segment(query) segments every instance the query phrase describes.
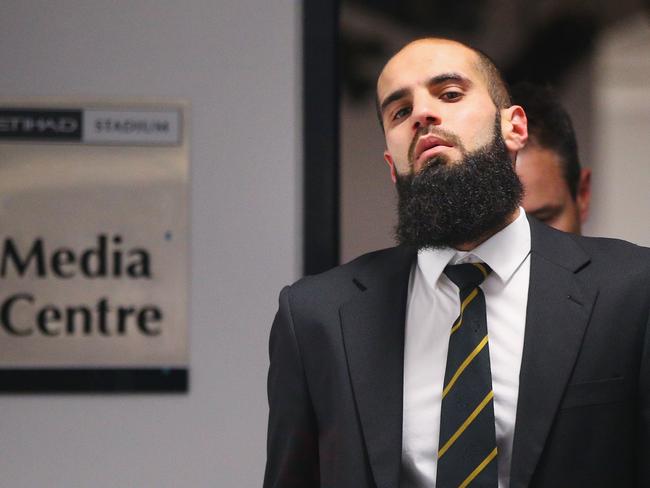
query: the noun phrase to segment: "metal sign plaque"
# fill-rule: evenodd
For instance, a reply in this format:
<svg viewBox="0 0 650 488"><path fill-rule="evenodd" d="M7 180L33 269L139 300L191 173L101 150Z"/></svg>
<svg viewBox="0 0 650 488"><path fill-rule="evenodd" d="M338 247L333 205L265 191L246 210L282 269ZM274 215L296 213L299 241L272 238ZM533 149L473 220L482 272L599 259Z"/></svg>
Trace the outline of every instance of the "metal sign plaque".
<svg viewBox="0 0 650 488"><path fill-rule="evenodd" d="M187 315L188 255L188 158L183 103L103 103L66 100L53 102L0 102L0 283L0 391L187 391L188 380Z"/></svg>

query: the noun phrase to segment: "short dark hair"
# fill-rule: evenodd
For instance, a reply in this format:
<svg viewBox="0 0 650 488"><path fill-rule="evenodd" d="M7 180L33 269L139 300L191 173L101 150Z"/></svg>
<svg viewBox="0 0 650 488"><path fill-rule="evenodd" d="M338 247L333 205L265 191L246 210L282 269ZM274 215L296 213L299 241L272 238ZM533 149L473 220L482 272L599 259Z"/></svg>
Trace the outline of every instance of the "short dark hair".
<svg viewBox="0 0 650 488"><path fill-rule="evenodd" d="M485 77L489 94L493 102L498 109L506 109L512 105L511 95L507 84L500 71L497 67L495 63L487 54L480 50L470 46L466 46L477 54L479 58L478 67Z"/></svg>
<svg viewBox="0 0 650 488"><path fill-rule="evenodd" d="M528 126L529 142L539 147L553 151L559 156L562 165L563 175L573 199L576 199L581 169L576 138L570 116L559 102L558 97L550 86L537 85L529 82L520 82L512 87L512 98L514 103L523 107L527 116Z"/></svg>
<svg viewBox="0 0 650 488"><path fill-rule="evenodd" d="M437 37L425 37L410 42L406 45L420 41L444 41L453 42L464 46L477 54L478 58L477 68L485 78L488 92L497 109L504 109L510 107L512 103L507 83L493 60L484 52L474 47L449 38ZM375 93L375 106L378 119L383 130L383 123L379 99L377 93Z"/></svg>

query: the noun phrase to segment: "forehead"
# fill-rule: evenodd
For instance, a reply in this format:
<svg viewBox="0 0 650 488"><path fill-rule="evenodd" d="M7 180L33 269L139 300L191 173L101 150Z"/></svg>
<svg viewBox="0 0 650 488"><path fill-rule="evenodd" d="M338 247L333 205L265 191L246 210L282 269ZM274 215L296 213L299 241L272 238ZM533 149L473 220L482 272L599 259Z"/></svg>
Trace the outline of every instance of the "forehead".
<svg viewBox="0 0 650 488"><path fill-rule="evenodd" d="M413 85L423 84L433 77L444 73L455 73L463 76L479 85L484 86L485 82L478 68L479 62L478 54L461 44L449 41L435 40L423 40L413 42L405 47L389 60L380 74L377 84L377 95L381 101L389 93L397 89L408 88Z"/></svg>

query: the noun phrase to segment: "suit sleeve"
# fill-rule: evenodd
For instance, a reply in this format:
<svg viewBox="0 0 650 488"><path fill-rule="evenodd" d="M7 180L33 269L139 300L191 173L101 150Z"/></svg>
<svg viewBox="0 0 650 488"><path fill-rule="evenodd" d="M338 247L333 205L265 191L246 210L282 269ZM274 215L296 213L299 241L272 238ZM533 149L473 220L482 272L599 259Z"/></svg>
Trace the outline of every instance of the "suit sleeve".
<svg viewBox="0 0 650 488"><path fill-rule="evenodd" d="M639 447L638 451L639 479L638 486L650 486L650 311L646 326L641 365L639 391L640 396L639 401Z"/></svg>
<svg viewBox="0 0 650 488"><path fill-rule="evenodd" d="M264 488L319 488L318 439L316 420L308 390L301 354L295 333L290 304L290 288L285 286L280 295L280 304L271 329L269 346L270 362L268 377L268 394L269 410L267 448L267 458L264 483Z"/></svg>

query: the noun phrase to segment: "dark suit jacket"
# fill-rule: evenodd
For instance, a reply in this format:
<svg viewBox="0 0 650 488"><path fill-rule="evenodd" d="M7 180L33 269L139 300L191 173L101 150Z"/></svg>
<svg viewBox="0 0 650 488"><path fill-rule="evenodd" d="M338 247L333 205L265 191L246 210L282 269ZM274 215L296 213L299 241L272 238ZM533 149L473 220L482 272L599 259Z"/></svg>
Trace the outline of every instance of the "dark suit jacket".
<svg viewBox="0 0 650 488"><path fill-rule="evenodd" d="M616 240L579 237L558 232L530 218L532 239L529 295L511 471L511 487L650 487L650 250ZM268 454L264 487L398 488L401 462L404 325L409 272L416 256L415 251L399 247L364 255L350 263L317 276L308 277L283 290L270 338Z"/></svg>

